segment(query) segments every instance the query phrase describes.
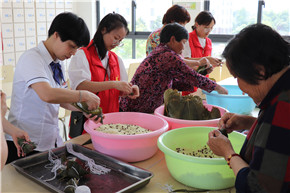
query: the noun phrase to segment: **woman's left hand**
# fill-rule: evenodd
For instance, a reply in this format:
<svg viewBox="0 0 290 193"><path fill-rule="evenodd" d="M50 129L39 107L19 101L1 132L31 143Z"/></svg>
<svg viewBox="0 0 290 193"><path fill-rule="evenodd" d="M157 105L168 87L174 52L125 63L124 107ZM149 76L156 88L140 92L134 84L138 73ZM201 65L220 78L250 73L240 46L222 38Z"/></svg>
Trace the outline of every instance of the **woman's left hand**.
<svg viewBox="0 0 290 193"><path fill-rule="evenodd" d="M213 67L222 66L222 60L211 56L210 56L205 57L209 60L209 62Z"/></svg>
<svg viewBox="0 0 290 193"><path fill-rule="evenodd" d="M132 93L128 95L129 98L134 99L138 98L140 94L139 91L139 87L136 85L132 85Z"/></svg>
<svg viewBox="0 0 290 193"><path fill-rule="evenodd" d="M17 153L18 157L25 156L25 154L22 150L22 146L21 148L18 142L18 138L22 138L26 140L26 141L30 141L30 139L28 133L21 129L14 127L16 128L12 131L10 132L12 132L11 135L13 139L13 141L17 149Z"/></svg>
<svg viewBox="0 0 290 193"><path fill-rule="evenodd" d="M222 156L226 158L230 155L234 153L234 151L231 143L228 138L221 134L221 132L217 130L212 130L208 135L208 140L207 144L213 152L215 154L219 156Z"/></svg>
<svg viewBox="0 0 290 193"><path fill-rule="evenodd" d="M92 121L97 124L101 122L101 117L97 118L98 116L99 115L92 116L94 115L90 114L83 113L83 114L86 118L91 120ZM103 116L103 120L105 118L104 114Z"/></svg>

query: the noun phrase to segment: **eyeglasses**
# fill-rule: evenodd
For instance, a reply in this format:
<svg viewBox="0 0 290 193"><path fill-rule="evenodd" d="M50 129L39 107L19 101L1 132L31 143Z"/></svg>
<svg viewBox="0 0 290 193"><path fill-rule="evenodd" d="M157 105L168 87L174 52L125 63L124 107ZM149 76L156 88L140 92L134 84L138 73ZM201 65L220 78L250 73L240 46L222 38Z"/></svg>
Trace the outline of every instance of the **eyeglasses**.
<svg viewBox="0 0 290 193"><path fill-rule="evenodd" d="M121 40L117 40L115 38L112 44L114 46L122 47L124 44Z"/></svg>
<svg viewBox="0 0 290 193"><path fill-rule="evenodd" d="M207 27L205 27L204 30L205 33L212 31L213 28Z"/></svg>

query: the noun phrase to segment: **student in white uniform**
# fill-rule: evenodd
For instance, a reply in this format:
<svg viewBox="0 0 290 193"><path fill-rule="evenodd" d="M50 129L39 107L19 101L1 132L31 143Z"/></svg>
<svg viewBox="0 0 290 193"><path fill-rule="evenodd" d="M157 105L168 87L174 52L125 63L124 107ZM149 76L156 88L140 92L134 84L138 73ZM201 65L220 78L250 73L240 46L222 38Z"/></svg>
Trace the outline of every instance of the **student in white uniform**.
<svg viewBox="0 0 290 193"><path fill-rule="evenodd" d="M38 46L27 51L20 57L15 70L11 104L11 108L8 119L12 124L28 133L31 141L37 144L37 148L32 153L44 151L63 145L62 137L59 135L58 118L59 106L63 107L70 110L78 110L70 104L74 102L86 102L91 110L95 109L100 105L100 101L99 97L89 91L81 90L76 91L67 89L67 85L65 81L64 72L64 67L62 61L69 58L74 55L78 48L82 46L86 46L89 42L90 38L88 29L84 21L79 17L72 13L66 12L56 16L52 23L48 32L48 38L44 42L40 42ZM18 158L17 154L17 150L10 135L6 135L9 152L8 158L6 164ZM96 118L96 116L90 119Z"/></svg>

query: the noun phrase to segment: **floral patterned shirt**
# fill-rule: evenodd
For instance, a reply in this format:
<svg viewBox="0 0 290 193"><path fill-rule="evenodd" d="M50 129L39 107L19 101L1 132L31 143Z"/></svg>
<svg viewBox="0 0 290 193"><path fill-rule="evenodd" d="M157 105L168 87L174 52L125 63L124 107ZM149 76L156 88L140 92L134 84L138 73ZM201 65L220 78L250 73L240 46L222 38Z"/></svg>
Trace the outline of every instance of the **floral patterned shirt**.
<svg viewBox="0 0 290 193"><path fill-rule="evenodd" d="M138 85L140 93L140 96L136 99L131 99L127 97L121 99L120 103L120 107L122 111L129 111L149 113L153 113L156 108L163 104L163 95L165 91L169 88L176 89L182 91L192 91L194 85L209 92L215 89L216 83L204 76L199 74L195 71L187 66L179 55L164 44L161 44L155 48L148 57L144 59L136 71L132 79L131 83L134 85Z"/></svg>
<svg viewBox="0 0 290 193"><path fill-rule="evenodd" d="M164 28L159 28L161 29L158 29L150 34L147 40L146 47L146 56L148 56L153 50L155 48L160 44L160 36L161 30Z"/></svg>

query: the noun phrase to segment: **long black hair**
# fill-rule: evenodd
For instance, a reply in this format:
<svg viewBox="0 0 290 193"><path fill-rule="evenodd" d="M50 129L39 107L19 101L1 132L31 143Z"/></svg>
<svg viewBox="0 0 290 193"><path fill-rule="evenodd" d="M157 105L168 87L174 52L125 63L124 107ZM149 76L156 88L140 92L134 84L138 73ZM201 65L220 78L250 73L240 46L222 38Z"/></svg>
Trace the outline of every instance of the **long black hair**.
<svg viewBox="0 0 290 193"><path fill-rule="evenodd" d="M203 11L201 12L196 16L195 21L197 23L200 25L205 25L205 26L209 25L213 20L215 25L216 21L212 14L208 11ZM196 28L196 27L194 24L192 27L192 30L195 30Z"/></svg>
<svg viewBox="0 0 290 193"><path fill-rule="evenodd" d="M129 31L129 30L127 26L127 22L123 16L117 13L115 13L113 12L106 15L101 21L95 34L93 39L94 43L98 50L98 52L101 58L100 57L101 61L106 55L107 50L108 51L105 46L102 32L105 28L106 32L106 33L110 33L113 30L120 28L125 28L127 32L128 35Z"/></svg>

